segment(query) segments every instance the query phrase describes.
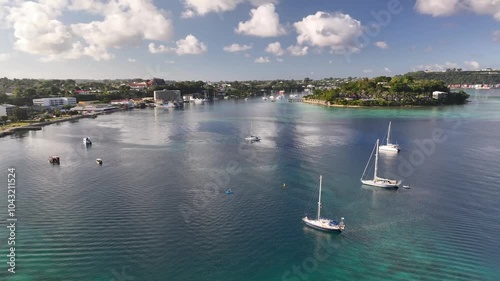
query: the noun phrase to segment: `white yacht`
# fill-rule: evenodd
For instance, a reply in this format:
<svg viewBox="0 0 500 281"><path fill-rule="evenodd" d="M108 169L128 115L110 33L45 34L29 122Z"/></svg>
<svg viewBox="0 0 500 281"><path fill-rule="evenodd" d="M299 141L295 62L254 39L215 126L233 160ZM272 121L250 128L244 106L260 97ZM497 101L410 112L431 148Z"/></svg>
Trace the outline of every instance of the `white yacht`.
<svg viewBox="0 0 500 281"><path fill-rule="evenodd" d="M399 145L391 143L390 136L391 138L391 122L389 122L389 125L387 135L386 143L385 145L381 145L379 148L380 151L394 152L398 152L401 150Z"/></svg>
<svg viewBox="0 0 500 281"><path fill-rule="evenodd" d="M379 140L378 138L374 149L374 150L371 155L366 166L362 176L361 178L361 182L366 185L387 188L397 188L401 184L401 180L387 179L381 178L377 176L378 168L379 146ZM365 175L367 169L369 165L374 152L375 152L375 160L374 175L373 179L369 179L365 180L363 179Z"/></svg>
<svg viewBox="0 0 500 281"><path fill-rule="evenodd" d="M323 218L322 219L320 215L321 211L321 200L322 180L322 176L320 176L319 195L318 203L317 216L315 219L311 218L305 217L301 220L308 226L317 229L325 231L336 231L340 232L344 230L345 226L344 222L344 218L342 217L340 222L335 221L330 219Z"/></svg>
<svg viewBox="0 0 500 281"><path fill-rule="evenodd" d="M251 136L245 138L246 141L252 141L250 142L260 141L260 138L256 136L251 135Z"/></svg>

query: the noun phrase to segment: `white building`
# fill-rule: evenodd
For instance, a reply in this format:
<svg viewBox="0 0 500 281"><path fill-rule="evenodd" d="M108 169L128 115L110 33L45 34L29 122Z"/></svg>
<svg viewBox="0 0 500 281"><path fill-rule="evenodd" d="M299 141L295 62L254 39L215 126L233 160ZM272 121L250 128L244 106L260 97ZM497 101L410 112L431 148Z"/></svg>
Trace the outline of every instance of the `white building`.
<svg viewBox="0 0 500 281"><path fill-rule="evenodd" d="M0 116L7 116L9 112L15 108L15 106L13 105L7 104L3 104L1 105L0 106Z"/></svg>
<svg viewBox="0 0 500 281"><path fill-rule="evenodd" d="M173 101L182 101L181 92L180 90L169 90L163 89L165 90L160 90L154 91L154 101L156 102L160 101L164 102Z"/></svg>
<svg viewBox="0 0 500 281"><path fill-rule="evenodd" d="M57 97L55 98L47 98L33 99L33 105L36 105L44 107L58 107L66 105L77 105L76 98L72 97Z"/></svg>
<svg viewBox="0 0 500 281"><path fill-rule="evenodd" d="M448 93L440 91L434 91L432 95L433 97L433 99L442 99L447 97Z"/></svg>

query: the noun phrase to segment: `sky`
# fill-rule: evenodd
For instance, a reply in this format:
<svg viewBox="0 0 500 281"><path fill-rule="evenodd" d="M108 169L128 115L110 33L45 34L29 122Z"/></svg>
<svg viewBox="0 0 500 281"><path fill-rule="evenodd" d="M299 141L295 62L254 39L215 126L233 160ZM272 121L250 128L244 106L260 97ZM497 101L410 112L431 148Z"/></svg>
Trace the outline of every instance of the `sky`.
<svg viewBox="0 0 500 281"><path fill-rule="evenodd" d="M500 68L500 0L249 0L45 0L0 0L0 77L50 79L100 79L161 78L169 80L192 80L215 81L290 79L341 77L370 77L384 75L391 76L418 70L444 70L448 68L461 68L465 70Z"/></svg>

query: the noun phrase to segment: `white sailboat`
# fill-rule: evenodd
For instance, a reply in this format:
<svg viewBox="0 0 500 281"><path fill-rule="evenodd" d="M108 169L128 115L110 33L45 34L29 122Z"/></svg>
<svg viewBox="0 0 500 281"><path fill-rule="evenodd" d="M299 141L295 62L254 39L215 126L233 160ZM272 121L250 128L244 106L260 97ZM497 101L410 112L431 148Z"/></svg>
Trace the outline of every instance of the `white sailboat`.
<svg viewBox="0 0 500 281"><path fill-rule="evenodd" d="M322 176L320 176L319 197L318 202L318 206L317 215L316 219L308 218L307 216L302 219L303 222L308 226L317 229L325 231L336 231L340 232L344 230L345 226L344 222L344 218L342 216L340 223L336 221L330 220L332 219L321 218L320 214L321 210L321 200L322 180Z"/></svg>
<svg viewBox="0 0 500 281"><path fill-rule="evenodd" d="M362 175L361 180L362 184L373 186L387 188L397 188L401 184L401 180L386 179L378 177L378 167L379 145L379 139L377 139L376 145L374 149L375 155L375 160L374 175L373 179L365 180L363 179L365 175L367 169L373 155L373 150L369 160Z"/></svg>
<svg viewBox="0 0 500 281"><path fill-rule="evenodd" d="M390 137L391 135L391 122L389 122L389 125L387 135L386 143L385 145L381 145L379 148L380 151L394 152L398 152L401 150L399 145L391 143Z"/></svg>

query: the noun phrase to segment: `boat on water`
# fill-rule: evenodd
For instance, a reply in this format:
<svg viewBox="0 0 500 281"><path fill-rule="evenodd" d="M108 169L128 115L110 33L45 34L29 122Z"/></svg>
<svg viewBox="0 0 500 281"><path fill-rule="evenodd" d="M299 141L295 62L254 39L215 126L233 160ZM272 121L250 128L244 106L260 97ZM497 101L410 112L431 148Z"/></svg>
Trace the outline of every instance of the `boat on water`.
<svg viewBox="0 0 500 281"><path fill-rule="evenodd" d="M387 133L386 143L385 145L381 145L379 148L380 151L391 152L398 152L401 150L399 145L397 144L393 144L391 141L391 122L389 122L389 125Z"/></svg>
<svg viewBox="0 0 500 281"><path fill-rule="evenodd" d="M92 145L92 144L91 140L87 137L83 138L83 143L86 145Z"/></svg>
<svg viewBox="0 0 500 281"><path fill-rule="evenodd" d="M60 163L60 157L58 156L50 156L48 161L50 161L48 162L54 165L59 165Z"/></svg>
<svg viewBox="0 0 500 281"><path fill-rule="evenodd" d="M322 176L320 176L319 193L317 216L315 219L307 217L307 215L301 220L309 227L325 231L335 231L342 232L345 227L343 216L339 222L325 218L321 218L321 203L322 181Z"/></svg>
<svg viewBox="0 0 500 281"><path fill-rule="evenodd" d="M229 194L227 195L233 194L233 193L232 189L227 189L229 190L225 191L225 194Z"/></svg>
<svg viewBox="0 0 500 281"><path fill-rule="evenodd" d="M373 151L369 159L362 176L360 180L363 184L371 186L386 188L398 188L401 183L401 180L387 179L379 177L378 176L378 169L379 147L379 139L377 139L377 141ZM374 153L375 153L374 178L365 180L364 178L368 167L370 163Z"/></svg>
<svg viewBox="0 0 500 281"><path fill-rule="evenodd" d="M203 104L204 102L204 100L199 98L194 98L196 99L193 99L194 104Z"/></svg>
<svg viewBox="0 0 500 281"><path fill-rule="evenodd" d="M245 138L246 141L252 141L250 142L260 141L261 139L259 137L251 135L251 136Z"/></svg>
<svg viewBox="0 0 500 281"><path fill-rule="evenodd" d="M98 158L97 160L96 158L96 162L98 165L102 165L103 163L102 159Z"/></svg>

